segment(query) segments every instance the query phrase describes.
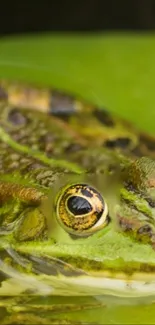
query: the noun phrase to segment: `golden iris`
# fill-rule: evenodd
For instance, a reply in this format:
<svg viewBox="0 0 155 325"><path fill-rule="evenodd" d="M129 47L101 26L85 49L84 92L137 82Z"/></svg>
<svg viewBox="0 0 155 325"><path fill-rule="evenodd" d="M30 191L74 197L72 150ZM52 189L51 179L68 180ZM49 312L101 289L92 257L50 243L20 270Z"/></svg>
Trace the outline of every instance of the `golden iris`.
<svg viewBox="0 0 155 325"><path fill-rule="evenodd" d="M62 191L58 197L56 204L56 213L58 221L65 230L69 233L74 234L78 236L87 236L106 226L108 222L108 208L106 203L100 193L94 188L86 184L75 184L77 185L72 185L66 188Z"/></svg>

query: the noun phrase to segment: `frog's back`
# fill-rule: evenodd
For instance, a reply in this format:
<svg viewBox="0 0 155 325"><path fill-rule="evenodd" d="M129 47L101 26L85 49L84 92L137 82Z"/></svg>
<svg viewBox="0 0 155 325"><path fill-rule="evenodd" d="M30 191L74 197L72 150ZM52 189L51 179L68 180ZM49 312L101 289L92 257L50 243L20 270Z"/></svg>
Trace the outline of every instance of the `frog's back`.
<svg viewBox="0 0 155 325"><path fill-rule="evenodd" d="M98 168L109 154L118 157L121 155L134 159L135 157L146 156L154 157L155 142L153 138L135 130L129 123L123 121L113 116L104 109L96 107L76 99L74 97L59 91L32 87L18 83L9 83L2 80L0 88L0 98L1 102L0 115L0 124L1 128L0 135L1 140L0 145L1 150L0 161L0 173L9 172L15 169L27 166L30 168L35 168L48 165L50 161L59 168L75 171L78 169L77 165L93 170Z"/></svg>

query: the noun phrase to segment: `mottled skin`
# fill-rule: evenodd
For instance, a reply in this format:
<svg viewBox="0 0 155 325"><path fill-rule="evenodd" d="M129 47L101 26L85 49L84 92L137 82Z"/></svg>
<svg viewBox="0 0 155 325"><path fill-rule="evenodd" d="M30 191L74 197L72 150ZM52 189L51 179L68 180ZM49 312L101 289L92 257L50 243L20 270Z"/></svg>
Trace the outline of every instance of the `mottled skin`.
<svg viewBox="0 0 155 325"><path fill-rule="evenodd" d="M19 84L12 84L2 81L0 91L0 232L0 269L2 273L0 294L5 295L40 294L76 295L110 295L128 297L145 296L145 292L141 293L136 288L136 295L130 289L130 281L141 279L145 282L155 281L155 140L149 136L137 131L127 123L110 115L105 111L75 99L60 92L26 87ZM108 207L108 219L102 228L97 231L92 230L86 237L84 233L79 236L69 234L58 222L56 214L56 199L66 186L79 183L87 184L95 188L102 196ZM107 288L92 287L92 278L124 279L126 286L121 292L117 285L113 289ZM30 314L29 307L24 307L24 316L15 319L16 313L2 321L6 324L17 323L22 320L33 324L35 319L39 324L46 323L36 315L33 307ZM79 281L76 285L73 279L83 279L91 279L84 288ZM23 300L20 300L17 309L22 310ZM0 306L6 306L5 300ZM151 291L146 296L153 296ZM54 322L50 318L49 323Z"/></svg>

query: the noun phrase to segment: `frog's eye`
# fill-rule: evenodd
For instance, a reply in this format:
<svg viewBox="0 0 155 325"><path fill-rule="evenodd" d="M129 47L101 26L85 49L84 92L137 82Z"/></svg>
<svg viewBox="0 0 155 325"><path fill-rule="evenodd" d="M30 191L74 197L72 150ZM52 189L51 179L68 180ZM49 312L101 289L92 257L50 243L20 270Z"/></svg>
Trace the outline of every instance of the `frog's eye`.
<svg viewBox="0 0 155 325"><path fill-rule="evenodd" d="M56 213L58 221L65 230L69 233L74 234L78 236L87 236L92 234L98 230L106 226L109 220L108 215L108 208L106 203L98 191L92 187L85 184L77 184L69 187L62 191L58 197L56 204Z"/></svg>

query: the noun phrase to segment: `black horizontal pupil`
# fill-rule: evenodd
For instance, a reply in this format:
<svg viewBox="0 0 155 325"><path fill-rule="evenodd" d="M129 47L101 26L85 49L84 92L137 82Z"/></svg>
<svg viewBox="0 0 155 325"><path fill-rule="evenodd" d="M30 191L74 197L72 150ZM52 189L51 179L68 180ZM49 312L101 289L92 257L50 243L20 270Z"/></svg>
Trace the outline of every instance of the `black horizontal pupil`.
<svg viewBox="0 0 155 325"><path fill-rule="evenodd" d="M68 209L75 215L80 215L89 213L92 209L92 208L89 202L85 199L81 197L77 196L73 196L68 199Z"/></svg>

